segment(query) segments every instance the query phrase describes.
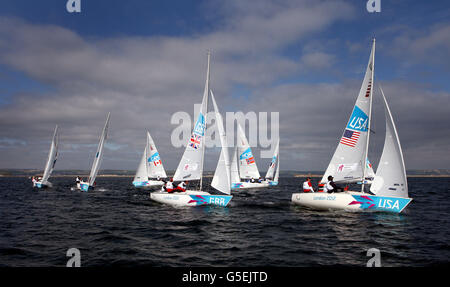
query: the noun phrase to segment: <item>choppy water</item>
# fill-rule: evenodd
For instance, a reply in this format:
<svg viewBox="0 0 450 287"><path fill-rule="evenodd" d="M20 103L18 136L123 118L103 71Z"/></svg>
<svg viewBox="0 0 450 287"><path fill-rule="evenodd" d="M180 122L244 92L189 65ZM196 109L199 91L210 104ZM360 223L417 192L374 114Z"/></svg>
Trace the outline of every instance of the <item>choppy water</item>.
<svg viewBox="0 0 450 287"><path fill-rule="evenodd" d="M291 205L291 194L299 190L303 178L280 178L281 185L271 189L235 194L228 207L213 207L175 208L151 201L147 192L135 190L131 185L131 178L97 178L97 190L86 193L69 190L73 183L73 178L51 178L55 188L44 190L33 190L28 178L0 178L0 266L65 266L67 260L66 251L74 246L81 251L81 266L303 266L343 265L364 266L369 258L365 255L369 248L378 248L381 252L382 266L422 266L449 263L450 248L449 199L448 201L450 178L409 178L410 195L414 200L401 215L382 213L318 212Z"/></svg>

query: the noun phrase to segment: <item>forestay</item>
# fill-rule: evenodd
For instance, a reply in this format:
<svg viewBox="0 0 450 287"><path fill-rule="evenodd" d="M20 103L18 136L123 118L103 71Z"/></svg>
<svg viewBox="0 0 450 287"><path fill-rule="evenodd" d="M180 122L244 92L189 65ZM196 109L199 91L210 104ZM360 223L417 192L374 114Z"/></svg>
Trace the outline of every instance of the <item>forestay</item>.
<svg viewBox="0 0 450 287"><path fill-rule="evenodd" d="M382 95L385 109L386 123L386 131L384 147L377 170L375 178L371 186L370 190L378 196L399 197L408 198L408 190L406 173L402 151L396 128L387 102L383 92L380 87Z"/></svg>
<svg viewBox="0 0 450 287"><path fill-rule="evenodd" d="M374 64L375 42L372 47L370 58L366 70L364 79L358 96L351 115L343 134L321 182L326 182L329 175L333 176L335 182L356 182L361 180L365 174L365 161L367 156L367 152L370 124L370 117L372 101L372 89L374 70Z"/></svg>

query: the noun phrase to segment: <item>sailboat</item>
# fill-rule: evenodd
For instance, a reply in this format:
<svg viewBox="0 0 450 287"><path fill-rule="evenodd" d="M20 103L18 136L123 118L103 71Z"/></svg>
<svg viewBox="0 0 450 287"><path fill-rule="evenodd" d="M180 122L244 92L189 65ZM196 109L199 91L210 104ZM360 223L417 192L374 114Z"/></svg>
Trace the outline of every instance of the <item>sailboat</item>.
<svg viewBox="0 0 450 287"><path fill-rule="evenodd" d="M386 125L385 141L382 155L369 192L365 192L365 180L368 175L367 158L369 143L373 89L375 42L374 38L370 58L360 92L347 125L332 159L320 183L325 183L328 176L334 177L335 182L344 184L361 182L361 192L347 191L339 193L293 193L292 198L292 203L316 209L338 209L358 211L381 211L399 213L413 200L408 197L408 190L406 174L402 151L396 128L386 99L380 87L385 109Z"/></svg>
<svg viewBox="0 0 450 287"><path fill-rule="evenodd" d="M213 93L209 90L210 68L210 53L208 53L207 73L205 87L201 107L190 138L182 158L174 175L173 181L186 181L199 180L199 190L188 190L181 192L170 193L163 191L154 192L150 193L150 198L155 201L176 206L188 206L211 205L225 206L230 202L231 198L230 162L228 152L226 137L221 114L219 112ZM203 184L203 167L205 147L206 125L206 119L209 93L213 103L216 119L216 123L219 132L221 145L222 145L219 159L211 185L215 189L227 195L213 195L202 190Z"/></svg>
<svg viewBox="0 0 450 287"><path fill-rule="evenodd" d="M250 189L268 187L269 183L261 180L261 177L258 169L250 146L248 142L244 132L240 124L238 124L238 143L236 147L234 152L232 166L231 171L234 173L231 175L232 181L232 190L241 189ZM244 181L240 180L243 179Z"/></svg>
<svg viewBox="0 0 450 287"><path fill-rule="evenodd" d="M278 185L279 171L279 141L278 139L271 162L265 177L265 182L267 182L270 186L274 186ZM274 175L275 172L275 177Z"/></svg>
<svg viewBox="0 0 450 287"><path fill-rule="evenodd" d="M147 130L147 142L136 173L133 181L133 185L137 188L141 188L148 189L159 187L165 183L160 179L166 178L167 176L160 157L159 153L153 140L149 132Z"/></svg>
<svg viewBox="0 0 450 287"><path fill-rule="evenodd" d="M99 142L97 150L91 169L89 177L87 181L83 181L77 182L77 188L81 190L86 192L89 190L94 189L95 185L95 181L101 164L103 153L104 144L107 138L107 134L109 125L110 113L108 113L104 128L103 129Z"/></svg>
<svg viewBox="0 0 450 287"><path fill-rule="evenodd" d="M57 160L58 150L58 126L56 126L54 132L53 138L51 143L49 152L44 171L43 175L41 179L35 179L35 177L34 176L32 180L33 184L33 187L41 188L52 187L52 185L48 180L52 173L54 169Z"/></svg>

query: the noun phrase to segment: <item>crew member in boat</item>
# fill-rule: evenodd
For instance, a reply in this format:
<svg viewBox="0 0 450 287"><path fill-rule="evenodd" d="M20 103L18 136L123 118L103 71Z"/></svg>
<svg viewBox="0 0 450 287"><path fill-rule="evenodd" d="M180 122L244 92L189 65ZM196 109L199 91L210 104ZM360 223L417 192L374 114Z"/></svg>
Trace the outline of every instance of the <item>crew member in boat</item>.
<svg viewBox="0 0 450 287"><path fill-rule="evenodd" d="M77 184L81 182L81 180L79 176L76 177L76 182Z"/></svg>
<svg viewBox="0 0 450 287"><path fill-rule="evenodd" d="M165 188L168 193L171 193L176 191L176 189L174 189L173 180L173 178L171 178L170 181L167 182Z"/></svg>
<svg viewBox="0 0 450 287"><path fill-rule="evenodd" d="M161 192L165 192L166 190L166 182L167 184L166 180L162 179L163 185L161 187Z"/></svg>
<svg viewBox="0 0 450 287"><path fill-rule="evenodd" d="M337 186L333 180L333 178L330 174L330 176L328 176L328 182L325 184L324 189L326 192L331 193L338 192L342 192L345 190L342 188Z"/></svg>
<svg viewBox="0 0 450 287"><path fill-rule="evenodd" d="M179 183L176 189L176 190L180 192L184 192L186 191L187 181L183 181Z"/></svg>
<svg viewBox="0 0 450 287"><path fill-rule="evenodd" d="M303 192L307 193L312 192L314 192L314 190L312 186L311 179L310 177L307 177L305 182L303 184Z"/></svg>

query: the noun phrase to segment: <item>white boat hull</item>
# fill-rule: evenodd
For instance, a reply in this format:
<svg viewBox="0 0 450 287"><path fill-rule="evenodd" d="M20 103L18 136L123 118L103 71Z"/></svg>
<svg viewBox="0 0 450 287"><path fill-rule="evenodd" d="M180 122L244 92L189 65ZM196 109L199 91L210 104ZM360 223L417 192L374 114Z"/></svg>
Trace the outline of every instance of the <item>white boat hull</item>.
<svg viewBox="0 0 450 287"><path fill-rule="evenodd" d="M367 194L359 192L347 191L348 192L336 193L325 193L321 192L311 193L296 193L292 194L292 202L296 204L314 209L323 210L336 210L359 211L379 211L399 213L403 211L403 210L412 200L411 198L389 197L385 197Z"/></svg>
<svg viewBox="0 0 450 287"><path fill-rule="evenodd" d="M143 189L155 189L164 185L164 183L163 181L153 180L147 180L149 181L137 182L133 182L133 184L136 188Z"/></svg>
<svg viewBox="0 0 450 287"><path fill-rule="evenodd" d="M51 183L47 181L45 184L39 181L35 181L34 183L33 181L33 187L40 188L47 188L52 187L52 184Z"/></svg>
<svg viewBox="0 0 450 287"><path fill-rule="evenodd" d="M86 192L93 189L95 188L92 186L88 186L90 185L86 182L80 181L82 182L77 183L77 189L82 191Z"/></svg>
<svg viewBox="0 0 450 287"><path fill-rule="evenodd" d="M261 182L246 182L232 183L232 185L231 189L233 190L252 189L262 188L269 187L271 184L269 182L265 181Z"/></svg>
<svg viewBox="0 0 450 287"><path fill-rule="evenodd" d="M162 192L154 192L149 194L151 199L160 203L167 204L175 206L191 206L210 205L227 206L232 197L231 195L212 195L207 192L190 190L185 191L187 192L176 192L172 193Z"/></svg>

